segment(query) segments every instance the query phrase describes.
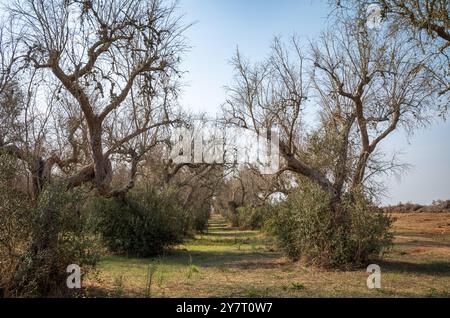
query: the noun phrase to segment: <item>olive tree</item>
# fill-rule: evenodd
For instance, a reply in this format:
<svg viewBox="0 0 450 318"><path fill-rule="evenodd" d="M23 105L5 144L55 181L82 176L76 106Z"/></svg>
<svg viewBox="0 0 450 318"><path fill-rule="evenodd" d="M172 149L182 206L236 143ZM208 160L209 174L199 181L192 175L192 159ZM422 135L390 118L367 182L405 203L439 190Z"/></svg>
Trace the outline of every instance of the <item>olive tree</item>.
<svg viewBox="0 0 450 318"><path fill-rule="evenodd" d="M0 154L23 164L27 173L20 177L30 178L32 201L34 210L31 239L13 272L11 286L19 294L26 292L35 281L39 295L47 295L64 272L65 260L57 258L69 250L59 244L63 227L60 221L67 207L75 203L72 213L79 209L84 200L77 200L75 188L81 188L102 196L123 198L135 184L139 167L145 156L166 138L169 125L180 122L177 101L181 72L179 68L182 56L187 47L183 33L186 28L177 12L177 5L157 0L86 1L46 0L16 0L8 3L6 10L8 24L1 28L0 63L0 99L1 105ZM118 178L121 165L129 169L126 178ZM83 248L73 243L70 248ZM39 269L40 276L35 276L35 269Z"/></svg>
<svg viewBox="0 0 450 318"><path fill-rule="evenodd" d="M225 115L228 121L241 127L261 132L276 125L280 133L280 153L282 160L278 175L291 174L291 182L297 184L297 189L288 194L286 201L274 210L272 226L283 247L292 258L297 259L303 256L318 264L333 267L366 262L370 257L377 256L392 242L389 232L391 221L376 208L373 198L376 177L383 173L402 170L404 166L393 158L388 158L383 154L381 146L395 132L403 128L409 132L428 124L438 111L439 85L434 79L429 66L417 52L417 45L405 40L404 34L392 28L370 29L363 19L341 19L335 21L332 27L309 45L309 49L304 49L295 37L287 46L279 39L275 39L269 59L253 65L238 52L233 61L236 77L235 84L230 88Z"/></svg>
<svg viewBox="0 0 450 318"><path fill-rule="evenodd" d="M294 38L289 49L278 38L274 43L271 58L253 66L238 53L232 61L236 71L236 83L229 91L228 107L226 115L230 121L240 126L259 131L264 127L270 127L275 124L280 128L280 152L285 161L280 171L289 171L307 178L316 183L338 201L344 191L361 188L377 168L371 165L381 158L376 154L380 144L394 132L402 127L410 130L428 122L434 112L433 107L437 98L437 85L430 78L430 71L422 60L415 55L416 48L404 40L401 35L390 29L375 31L368 30L365 24L343 20L310 45L309 54L304 54L298 41ZM305 125L305 109L319 117L315 124ZM324 161L326 157L330 158L327 165ZM319 139L323 143L318 147Z"/></svg>
<svg viewBox="0 0 450 318"><path fill-rule="evenodd" d="M374 14L379 24L392 27L405 36L405 40L410 41L417 47L416 53L422 57L423 61L430 70L430 74L439 85L439 95L445 95L450 91L448 64L449 66L450 34L450 28L449 5L447 0L389 0L367 1L340 0L338 1L331 1L337 8L336 12L338 16L345 16L354 19L364 20L367 15ZM368 8L374 8L376 12L369 12ZM444 112L446 111L444 103Z"/></svg>
<svg viewBox="0 0 450 318"><path fill-rule="evenodd" d="M41 110L47 108L48 117L54 118L54 141L47 138L46 153L21 155L25 149L16 144L2 144L3 149L23 160L33 161L39 174L37 178L38 191L50 177L56 165L61 171L70 171L67 182L71 188L90 182L100 195L117 195L133 186L137 166L143 156L159 139L153 137L159 133L159 128L178 121L174 107L178 89L179 67L182 55L186 48L183 32L186 28L176 14L176 6L166 4L159 0L140 1L134 0L112 1L78 1L20 0L9 4L8 11L15 24L10 33L22 32L18 46L22 63L29 71L39 75L39 86L34 93ZM120 189L111 189L113 174L113 163L119 155L130 161L130 181ZM30 82L38 79L29 77Z"/></svg>

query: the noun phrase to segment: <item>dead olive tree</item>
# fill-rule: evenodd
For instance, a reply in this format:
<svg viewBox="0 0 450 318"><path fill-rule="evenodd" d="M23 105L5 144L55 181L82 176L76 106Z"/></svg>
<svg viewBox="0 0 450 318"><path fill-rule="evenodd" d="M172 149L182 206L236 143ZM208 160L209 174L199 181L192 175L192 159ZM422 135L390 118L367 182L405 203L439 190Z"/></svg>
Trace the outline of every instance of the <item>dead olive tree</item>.
<svg viewBox="0 0 450 318"><path fill-rule="evenodd" d="M331 121L344 119L342 126L344 134L343 142L352 146L357 155L347 174L351 175L348 185L350 189L364 189L364 182L382 169L382 165L377 166L373 160L380 146L392 133L401 128L411 131L428 123L435 113L438 97L439 87L433 79L431 72L427 65L416 53L417 48L404 40L403 36L392 29L370 30L363 24L348 23L344 21L341 28L337 31L325 33L318 42L312 45L312 57L314 64L314 72L313 77L316 91L320 94L322 104L328 106L322 109ZM347 147L343 147L341 156L347 156L345 152ZM369 175L369 168L373 169Z"/></svg>
<svg viewBox="0 0 450 318"><path fill-rule="evenodd" d="M116 195L132 187L137 164L155 142L154 136L158 128L178 121L172 108L177 95L180 59L186 47L181 19L176 13L176 5L167 5L160 0L138 1L134 0L112 1L75 1L23 0L10 4L8 10L16 26L22 33L20 44L22 58L29 69L37 70L45 84L36 92L36 96L51 98L51 108L59 110L67 127L65 134L58 134L64 138L63 147L71 147L73 151L63 151L60 158L55 150L46 158L40 158L41 170L50 174L56 165L62 170L71 165L76 167L66 181L72 187L91 182L100 195ZM129 159L131 168L129 183L120 189L111 189L114 156L122 155ZM82 153L85 160L79 160ZM44 177L40 183L46 183Z"/></svg>
<svg viewBox="0 0 450 318"><path fill-rule="evenodd" d="M278 38L274 43L271 58L261 63L253 65L238 52L232 62L235 69L235 84L228 88L229 96L224 115L228 121L241 127L253 130L259 133L265 129L270 129L276 124L280 131L280 153L284 160L284 165L280 168L280 172L289 171L303 176L317 183L326 191L335 195L335 190L329 178L312 164L301 154L302 142L305 135L302 129L303 114L308 98L310 84L306 77L306 67L305 58L300 49L299 43L294 39L291 55Z"/></svg>
<svg viewBox="0 0 450 318"><path fill-rule="evenodd" d="M387 167L373 167L380 144L394 132L402 127L411 130L426 123L432 117L438 90L436 83L431 79L429 69L415 53L417 48L403 39L402 35L391 29L369 30L363 22L343 20L336 23L332 30L323 34L317 41L311 44L310 54L302 55L299 42L294 39L290 48L285 47L278 39L274 43L271 58L253 67L238 54L233 61L236 72L236 84L230 88L227 113L229 120L240 126L257 130L276 124L280 129L280 151L285 164L280 170L288 170L304 177L319 185L337 201L345 191L364 188L366 180ZM319 116L320 120L310 126L309 132L303 124L306 109ZM315 149L311 146L320 136L322 144ZM325 162L327 156L330 160Z"/></svg>
<svg viewBox="0 0 450 318"><path fill-rule="evenodd" d="M180 74L179 68L182 55L187 47L183 33L186 28L177 14L175 5L158 0L141 1L135 0L110 1L19 0L8 3L7 13L10 24L2 29L1 78L2 100L8 98L2 105L0 152L23 163L31 177L32 192L38 210L28 251L15 271L12 285L15 292L21 293L29 289L28 283L37 278L38 293L44 295L52 291L52 274L65 274L56 257L60 229L58 218L65 206L63 200L53 200L54 193L45 190L52 179L63 179L54 183L68 186L66 193L60 193L61 198L66 198L72 189L84 185L98 195L122 197L135 185L139 165L147 154L165 139L167 126L180 121L176 105ZM121 184L113 183L119 165L125 166L130 170ZM36 278L34 274L36 268L52 270ZM6 109L14 97L18 106L13 112ZM3 110L8 111L9 116L3 116Z"/></svg>
<svg viewBox="0 0 450 318"><path fill-rule="evenodd" d="M388 0L368 1L341 0L331 2L337 6L337 16L343 16L361 21L368 15L373 15L376 20L380 25L377 27L390 27L405 35L405 40L410 41L417 46L416 53L420 56L422 56L423 62L429 68L430 74L439 85L439 95L445 95L450 91L449 78L449 68L450 58L449 54L450 46L450 28L449 3L445 0ZM370 13L370 8L376 10ZM446 111L444 103L443 108L444 112Z"/></svg>
<svg viewBox="0 0 450 318"><path fill-rule="evenodd" d="M381 145L395 132L403 128L410 131L427 124L435 114L439 90L427 66L416 52L417 48L393 29L370 30L360 20L337 20L331 28L310 45L309 53L303 54L298 41L294 39L289 47L275 40L270 58L253 66L238 54L233 61L236 72L235 85L229 89L230 94L226 115L229 121L239 126L258 131L277 125L280 132L280 152L282 159L279 173L291 172L292 183L297 183L297 190L288 194L286 200L277 207L271 217L271 228L288 255L295 260L304 257L309 261L322 266L339 267L366 263L370 258L379 256L392 243L389 231L391 220L377 209L372 196L380 189L374 189L374 182L380 174L402 169L403 165L383 154Z"/></svg>
<svg viewBox="0 0 450 318"><path fill-rule="evenodd" d="M369 4L376 4L380 6L382 17L395 20L393 22L399 26L406 27L417 33L424 32L434 39L439 38L447 43L445 45L447 48L450 41L450 27L449 6L448 1L444 0L389 0L367 1L340 0L336 1L338 8L343 8L347 10L355 10L355 8L366 9Z"/></svg>

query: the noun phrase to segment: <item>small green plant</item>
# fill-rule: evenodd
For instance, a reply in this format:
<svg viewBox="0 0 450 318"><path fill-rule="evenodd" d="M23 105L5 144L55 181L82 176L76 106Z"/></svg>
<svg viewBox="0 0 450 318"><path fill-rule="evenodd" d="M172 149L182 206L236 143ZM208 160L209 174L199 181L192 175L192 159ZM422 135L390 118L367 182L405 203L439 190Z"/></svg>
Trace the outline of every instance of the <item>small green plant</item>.
<svg viewBox="0 0 450 318"><path fill-rule="evenodd" d="M123 275L119 275L114 278L113 285L113 293L112 291L113 297L119 298L123 297L124 293L124 285L125 287L124 281L125 279Z"/></svg>
<svg viewBox="0 0 450 318"><path fill-rule="evenodd" d="M200 271L198 267L194 265L190 265L188 269L187 278L190 279L191 279L194 273L199 273Z"/></svg>
<svg viewBox="0 0 450 318"><path fill-rule="evenodd" d="M154 281L154 277L156 273L158 270L158 264L149 264L148 267L147 273L146 288L145 293L145 297L151 298L152 296L152 286Z"/></svg>
<svg viewBox="0 0 450 318"><path fill-rule="evenodd" d="M225 266L219 266L219 270L224 273L231 273L232 271L231 269Z"/></svg>
<svg viewBox="0 0 450 318"><path fill-rule="evenodd" d="M450 296L450 291L443 290L439 290L435 288L430 288L427 294L427 297L430 298L449 298Z"/></svg>
<svg viewBox="0 0 450 318"><path fill-rule="evenodd" d="M268 297L266 296L270 293L269 292L268 288L260 289L258 289L254 287L250 287L246 292L246 294L245 296L249 298L257 298Z"/></svg>
<svg viewBox="0 0 450 318"><path fill-rule="evenodd" d="M160 271L159 274L157 284L159 289L162 290L162 295L164 298L165 294L164 282L165 280L165 275L163 271Z"/></svg>
<svg viewBox="0 0 450 318"><path fill-rule="evenodd" d="M189 262L187 274L187 278L189 281L192 277L194 273L199 273L200 271L200 269L196 266L192 264L192 257L193 256L189 255Z"/></svg>
<svg viewBox="0 0 450 318"><path fill-rule="evenodd" d="M291 285L291 289L294 290L298 291L306 289L306 287L301 283L296 282L292 282Z"/></svg>

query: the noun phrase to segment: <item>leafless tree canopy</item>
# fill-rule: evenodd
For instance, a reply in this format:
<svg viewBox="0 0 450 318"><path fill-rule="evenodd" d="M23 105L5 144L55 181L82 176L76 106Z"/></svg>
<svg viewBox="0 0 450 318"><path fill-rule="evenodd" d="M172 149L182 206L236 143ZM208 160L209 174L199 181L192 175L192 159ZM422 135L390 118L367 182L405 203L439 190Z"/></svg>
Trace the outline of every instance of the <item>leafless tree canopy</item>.
<svg viewBox="0 0 450 318"><path fill-rule="evenodd" d="M338 201L344 191L362 190L371 191L370 183L378 174L405 168L399 162L383 155L380 146L386 138L399 128L403 128L410 132L419 127L427 124L436 113L439 101L448 104L446 97L439 99L440 82L434 77L429 65L417 51L415 44L407 41L404 34L395 28L385 27L374 31L367 27L364 15L358 20L349 20L341 17L334 26L306 48L294 37L286 47L279 38L274 41L271 56L266 61L253 65L246 61L239 52L232 61L235 68L236 84L231 88L225 116L232 122L243 127L259 130L263 127L279 126L281 133L281 153L285 163L280 172L289 171L318 183ZM317 125L305 125L307 114L315 116Z"/></svg>
<svg viewBox="0 0 450 318"><path fill-rule="evenodd" d="M53 175L64 176L70 188L89 183L100 195L111 196L123 195L135 185L141 164L162 155L163 150L171 149L170 136L172 125L180 125L182 116L177 103L181 77L180 62L188 44L183 36L186 27L176 9L176 5L160 0L80 1L16 0L8 4L7 18L0 28L1 62L0 83L1 113L0 146L2 151L20 160L29 172L31 188L36 197ZM235 72L235 83L228 88L229 95L224 110L224 121L242 127L262 132L277 126L281 133L280 147L283 164L278 174L263 179L268 186L260 191L262 196L281 190L292 175L314 181L338 200L343 193L357 189L371 190L370 184L378 174L405 168L394 159L384 156L380 147L385 139L401 127L411 131L430 122L439 106L448 107L448 8L445 1L379 1L386 17L400 17L375 30L368 28L364 3L333 16L333 27L311 43L301 43L295 36L287 43L279 38L274 40L269 58L259 63L248 62L239 51L232 61ZM163 184L170 184L182 176L195 179L214 172L215 166L186 164L176 165L166 157L160 160ZM405 28L428 36L427 40L419 43ZM122 170L119 177L112 171L127 168L126 178ZM339 6L349 8L351 1L340 1ZM220 167L223 174L228 167ZM262 177L254 175L253 181Z"/></svg>
<svg viewBox="0 0 450 318"><path fill-rule="evenodd" d="M444 96L450 89L449 79L450 47L450 28L449 3L445 0L390 0L368 1L338 0L340 1L333 1L337 6L337 16L350 16L356 19L367 15L366 9L370 5L378 5L380 9L380 20L383 24L391 27L404 34L406 41L410 41L415 44L416 48L415 52L420 55L429 68L431 74L439 84L439 93Z"/></svg>
<svg viewBox="0 0 450 318"><path fill-rule="evenodd" d="M51 134L46 134L32 140L26 140L21 136L11 144L2 135L2 147L9 152L25 160L32 166L37 192L50 176L54 166L69 174L68 182L71 187L90 181L101 194L112 195L123 192L133 186L137 167L144 154L161 141L164 128L170 124L178 122L176 104L180 73L179 65L183 54L187 47L183 33L187 26L183 24L174 4L170 5L160 0L144 1L131 0L111 1L47 1L24 0L11 3L8 8L11 23L6 27L13 43L2 41L2 46L7 46L2 52L2 91L12 85L10 78L18 75L16 69L25 70L20 79L27 115L43 117L42 130L53 128ZM119 156L130 161L130 181L120 189L111 189L114 159ZM8 66L17 62L21 66L14 68Z"/></svg>

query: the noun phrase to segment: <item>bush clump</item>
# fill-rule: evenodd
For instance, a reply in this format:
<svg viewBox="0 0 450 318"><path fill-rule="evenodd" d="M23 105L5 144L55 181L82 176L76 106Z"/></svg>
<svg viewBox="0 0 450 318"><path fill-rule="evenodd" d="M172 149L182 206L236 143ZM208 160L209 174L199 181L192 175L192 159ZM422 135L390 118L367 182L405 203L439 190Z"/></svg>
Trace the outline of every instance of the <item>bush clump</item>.
<svg viewBox="0 0 450 318"><path fill-rule="evenodd" d="M94 268L99 258L98 247L96 240L89 230L88 217L83 211L84 194L80 191L68 190L64 183L57 182L47 186L39 196L36 206L32 211L32 218L28 227L31 231L30 239L24 252L17 258L17 265L13 270L13 276L7 290L9 296L34 297L61 297L72 296L73 292L67 288L66 281L68 275L66 271L69 265L75 264L81 267L83 276Z"/></svg>
<svg viewBox="0 0 450 318"><path fill-rule="evenodd" d="M237 209L240 226L241 228L251 230L260 230L264 227L272 212L273 208L271 204L267 204L262 206L254 206L248 205L241 207Z"/></svg>
<svg viewBox="0 0 450 318"><path fill-rule="evenodd" d="M168 190L160 192L152 188L133 189L123 200L115 199L97 198L93 200L90 207L91 213L94 217L94 225L96 230L101 236L107 247L114 253L137 257L147 257L161 254L167 248L183 241L186 217L173 191Z"/></svg>
<svg viewBox="0 0 450 318"><path fill-rule="evenodd" d="M372 258L380 256L392 243L392 235L390 231L392 220L361 194L345 195L333 210L330 197L318 185L308 184L290 195L286 201L279 204L270 221L270 230L278 239L281 246L289 257L294 260L301 259L318 266L337 268L362 265Z"/></svg>
<svg viewBox="0 0 450 318"><path fill-rule="evenodd" d="M208 224L211 214L211 210L209 205L204 205L206 206L201 206L197 208L191 209L191 220L189 221L190 225L194 231L199 233L203 233L207 230L208 226Z"/></svg>
<svg viewBox="0 0 450 318"><path fill-rule="evenodd" d="M32 207L26 194L15 187L15 180L17 168L17 162L6 156L0 156L0 252L0 288L7 291L14 271L18 264L19 258L25 251L28 246L30 238L32 214Z"/></svg>

